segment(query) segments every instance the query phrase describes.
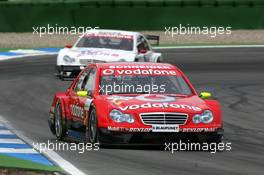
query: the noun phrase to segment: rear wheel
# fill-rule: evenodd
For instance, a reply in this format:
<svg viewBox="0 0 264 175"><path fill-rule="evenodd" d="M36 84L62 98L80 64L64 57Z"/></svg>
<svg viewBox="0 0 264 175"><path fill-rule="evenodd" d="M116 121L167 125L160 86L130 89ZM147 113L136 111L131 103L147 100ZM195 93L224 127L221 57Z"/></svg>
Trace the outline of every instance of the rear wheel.
<svg viewBox="0 0 264 175"><path fill-rule="evenodd" d="M66 131L67 131L65 122L63 118L62 117L62 110L61 103L58 101L57 101L55 109L55 123L54 121L55 129L55 134L57 138L57 139L62 140L66 137Z"/></svg>

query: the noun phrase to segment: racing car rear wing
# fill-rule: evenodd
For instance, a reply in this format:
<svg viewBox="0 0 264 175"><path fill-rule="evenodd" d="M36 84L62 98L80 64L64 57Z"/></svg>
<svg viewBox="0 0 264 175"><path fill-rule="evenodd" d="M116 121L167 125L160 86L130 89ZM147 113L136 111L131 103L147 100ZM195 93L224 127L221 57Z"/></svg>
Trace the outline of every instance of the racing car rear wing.
<svg viewBox="0 0 264 175"><path fill-rule="evenodd" d="M156 35L146 35L147 40L149 40L151 44L151 45L158 46L159 44L159 39L160 37ZM153 43L153 42L150 41L157 41Z"/></svg>

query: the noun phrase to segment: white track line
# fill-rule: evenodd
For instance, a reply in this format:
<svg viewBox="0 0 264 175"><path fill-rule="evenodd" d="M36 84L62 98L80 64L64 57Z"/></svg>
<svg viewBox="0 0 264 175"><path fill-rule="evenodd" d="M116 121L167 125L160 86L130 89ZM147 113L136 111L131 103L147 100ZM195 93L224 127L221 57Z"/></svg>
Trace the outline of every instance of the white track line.
<svg viewBox="0 0 264 175"><path fill-rule="evenodd" d="M72 164L66 160L64 159L58 154L54 151L48 150L44 152L43 153L43 154L59 166L69 174L74 175L86 175L88 174L83 172L77 168ZM0 122L4 123L8 128L12 128L12 130L16 135L27 143L29 144L35 149L39 151L40 150L39 147L33 146L34 141L31 139L27 137L21 132L17 130L14 129L11 124L0 115ZM14 140L16 139L11 139ZM29 149L32 150L34 149ZM6 138L5 140L7 140ZM11 140L10 138L9 140Z"/></svg>
<svg viewBox="0 0 264 175"><path fill-rule="evenodd" d="M29 148L25 149L17 148L18 149L14 148L0 148L0 153L16 153L31 154L39 154L39 152L38 152L33 149Z"/></svg>
<svg viewBox="0 0 264 175"><path fill-rule="evenodd" d="M86 174L77 168L72 164L68 161L64 159L58 154L54 151L50 150L47 150L44 152L41 153L43 154L58 165L59 166L68 173L72 175L84 175ZM25 136L20 132L15 130L13 130L14 132L17 136L25 141L29 144L35 149L39 151L40 150L40 146L36 147L37 146L32 144L35 142L29 138Z"/></svg>
<svg viewBox="0 0 264 175"><path fill-rule="evenodd" d="M15 144L25 144L22 140L18 139L0 139L0 143L4 143Z"/></svg>
<svg viewBox="0 0 264 175"><path fill-rule="evenodd" d="M0 134L3 135L14 135L11 131L7 130L0 130Z"/></svg>
<svg viewBox="0 0 264 175"><path fill-rule="evenodd" d="M46 53L48 52L38 50L30 49L19 49L15 50L10 50L8 51L12 53L23 54L39 54Z"/></svg>

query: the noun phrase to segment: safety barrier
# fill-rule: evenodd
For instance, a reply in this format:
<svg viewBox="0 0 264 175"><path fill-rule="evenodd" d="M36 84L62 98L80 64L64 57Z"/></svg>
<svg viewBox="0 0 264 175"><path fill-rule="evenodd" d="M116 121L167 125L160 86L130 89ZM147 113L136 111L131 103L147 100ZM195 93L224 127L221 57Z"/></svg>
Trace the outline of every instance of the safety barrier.
<svg viewBox="0 0 264 175"><path fill-rule="evenodd" d="M87 1L79 0L78 2L71 0L61 0L49 2L38 0L33 1L17 2L4 2L0 1L0 32L32 32L32 27L41 26L47 26L48 23L52 26L84 26L119 29L138 30L164 30L164 26L180 26L178 24L194 26L221 26L225 27L230 26L234 29L264 29L264 0L150 0L91 0Z"/></svg>

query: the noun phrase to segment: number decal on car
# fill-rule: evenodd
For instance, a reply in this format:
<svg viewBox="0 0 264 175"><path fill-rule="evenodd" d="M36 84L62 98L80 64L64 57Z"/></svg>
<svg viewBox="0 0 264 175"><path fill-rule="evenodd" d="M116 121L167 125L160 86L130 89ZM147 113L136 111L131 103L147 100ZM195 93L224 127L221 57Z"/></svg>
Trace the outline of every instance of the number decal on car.
<svg viewBox="0 0 264 175"><path fill-rule="evenodd" d="M82 118L84 118L84 114L83 116L84 112L84 111L82 107L75 105L71 105L71 107L72 115L75 116Z"/></svg>

